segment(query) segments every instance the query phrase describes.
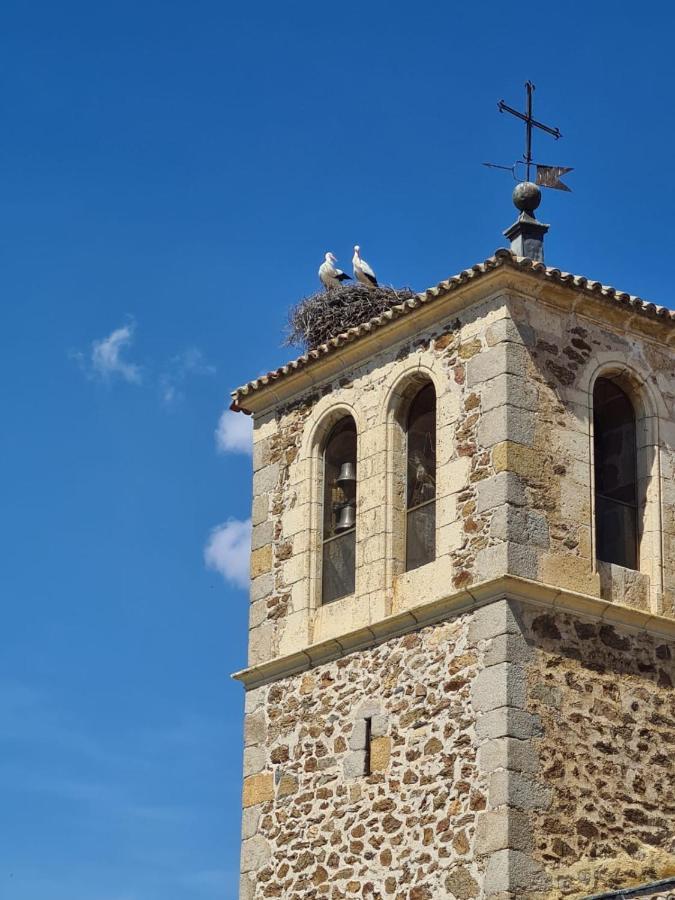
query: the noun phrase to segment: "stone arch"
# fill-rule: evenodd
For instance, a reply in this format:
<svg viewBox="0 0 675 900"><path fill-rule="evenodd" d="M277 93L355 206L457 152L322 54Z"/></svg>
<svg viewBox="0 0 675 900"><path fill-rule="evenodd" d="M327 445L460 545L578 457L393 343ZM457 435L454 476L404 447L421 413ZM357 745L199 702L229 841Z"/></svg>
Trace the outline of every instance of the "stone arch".
<svg viewBox="0 0 675 900"><path fill-rule="evenodd" d="M598 354L583 374L580 386L584 392L588 426L590 470L591 528L594 566L599 570L602 595L607 599L640 605L643 597L651 610L658 613L664 588L661 482L661 457L659 420L667 411L666 405L657 387L649 383L633 365L619 354ZM596 382L601 378L612 381L627 395L634 407L636 419L639 551L637 574L632 575L611 564L601 564L596 557L594 431L593 399Z"/></svg>
<svg viewBox="0 0 675 900"><path fill-rule="evenodd" d="M397 371L389 386L384 399L383 408L385 428L386 481L385 498L385 585L390 598L388 611L390 612L394 578L405 571L406 553L406 533L405 529L406 509L406 431L408 414L413 400L426 385L432 385L435 393L437 416L437 436L442 417L442 398L447 386L439 372L431 366L419 362Z"/></svg>
<svg viewBox="0 0 675 900"><path fill-rule="evenodd" d="M357 469L361 461L363 426L363 418L359 410L343 399L337 399L329 394L319 400L309 416L309 425L302 440L296 469L302 486L302 503L300 507L305 517L306 536L305 541L307 558L306 571L308 590L306 601L308 610L308 625L311 641L314 618L321 605L322 548L323 472L323 453L326 441L335 425L343 418L349 417L355 422L357 445ZM359 553L359 544L357 540L356 549L356 574L358 591ZM357 481L357 523L358 519L358 485Z"/></svg>

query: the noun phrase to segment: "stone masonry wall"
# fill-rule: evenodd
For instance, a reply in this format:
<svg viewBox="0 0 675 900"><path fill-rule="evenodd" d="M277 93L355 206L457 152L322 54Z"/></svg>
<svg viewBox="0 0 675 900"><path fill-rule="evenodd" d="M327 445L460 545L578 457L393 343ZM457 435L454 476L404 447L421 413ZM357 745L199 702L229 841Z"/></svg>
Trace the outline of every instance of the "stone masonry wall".
<svg viewBox="0 0 675 900"><path fill-rule="evenodd" d="M528 710L540 719L543 735L533 743L539 755L539 780L549 793L547 806L530 810L533 838L533 858L540 863L549 881L548 898L578 898L604 891L656 881L675 874L675 646L651 636L624 631L609 624L587 622L568 615L553 615L534 609L523 610L524 636L534 649L527 673Z"/></svg>
<svg viewBox="0 0 675 900"><path fill-rule="evenodd" d="M475 853L477 821L487 804L487 778L478 762L479 745L487 738L477 726L472 692L483 666L478 634L468 614L452 622L428 627L248 693L244 761L242 880L240 900L275 898L294 900L364 898L371 900L468 900L480 896L485 859ZM366 717L370 718L370 739L367 751Z"/></svg>
<svg viewBox="0 0 675 900"><path fill-rule="evenodd" d="M602 326L577 313L504 291L375 354L363 363L266 414L255 417L252 571L249 661L251 666L363 627L395 613L507 573L667 615L675 616L675 376L670 348L625 335L625 319L608 316ZM592 375L604 363L622 366L641 379L654 407L640 426L640 472L644 521L640 573L596 563L594 556L589 391ZM404 573L394 559L402 527L390 509L405 474L392 445L393 414L389 404L405 392L406 382L421 375L435 382L438 412L437 559L416 571ZM321 608L318 583L320 465L308 436L338 408L353 411L359 432L356 594Z"/></svg>

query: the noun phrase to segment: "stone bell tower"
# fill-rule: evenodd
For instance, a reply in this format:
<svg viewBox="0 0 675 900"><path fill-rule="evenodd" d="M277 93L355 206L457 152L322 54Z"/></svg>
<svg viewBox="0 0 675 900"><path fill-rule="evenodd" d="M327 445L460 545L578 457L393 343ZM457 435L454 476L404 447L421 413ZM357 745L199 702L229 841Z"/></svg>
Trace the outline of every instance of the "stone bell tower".
<svg viewBox="0 0 675 900"><path fill-rule="evenodd" d="M471 900L479 898L583 898L673 878L675 865L675 312L504 249L482 262L312 349L295 361L234 391L233 408L254 417L253 529L248 668L236 675L246 688L241 900L367 898L371 900ZM521 206L527 242L515 223L512 240L531 247L538 234Z"/></svg>

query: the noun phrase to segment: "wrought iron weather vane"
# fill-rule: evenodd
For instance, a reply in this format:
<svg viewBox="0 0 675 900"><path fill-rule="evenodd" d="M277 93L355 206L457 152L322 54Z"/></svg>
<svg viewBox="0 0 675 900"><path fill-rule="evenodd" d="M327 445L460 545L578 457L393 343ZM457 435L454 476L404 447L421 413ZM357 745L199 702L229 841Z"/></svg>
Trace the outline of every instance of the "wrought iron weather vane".
<svg viewBox="0 0 675 900"><path fill-rule="evenodd" d="M518 160L511 166L503 166L492 163L484 163L487 167L504 169L511 172L517 181L516 170L518 165L525 165L525 181L530 182L531 168L534 164L536 171L536 184L550 188L570 192L570 188L560 180L561 176L574 170L570 167L542 165L533 161L532 148L533 129L537 128L551 135L557 140L562 137L560 130L547 125L534 118L533 113L533 96L536 86L530 81L525 83L526 92L526 111L522 112L506 104L504 100L499 101L498 106L499 112L507 112L525 123L525 150L522 160Z"/></svg>

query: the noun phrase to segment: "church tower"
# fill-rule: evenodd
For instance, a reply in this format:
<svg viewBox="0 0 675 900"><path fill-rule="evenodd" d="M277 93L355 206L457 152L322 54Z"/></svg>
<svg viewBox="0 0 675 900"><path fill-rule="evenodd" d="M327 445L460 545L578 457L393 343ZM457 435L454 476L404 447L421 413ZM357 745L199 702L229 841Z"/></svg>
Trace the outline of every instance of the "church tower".
<svg viewBox="0 0 675 900"><path fill-rule="evenodd" d="M541 261L544 227L535 218L538 189L531 184L516 194L521 216L508 232L513 246L314 348L287 365L234 391L233 408L254 417L254 449L249 664L237 677L246 688L241 900L348 900L446 900L582 898L667 880L675 888L675 313L588 279L548 267ZM668 896L659 886L620 896Z"/></svg>

